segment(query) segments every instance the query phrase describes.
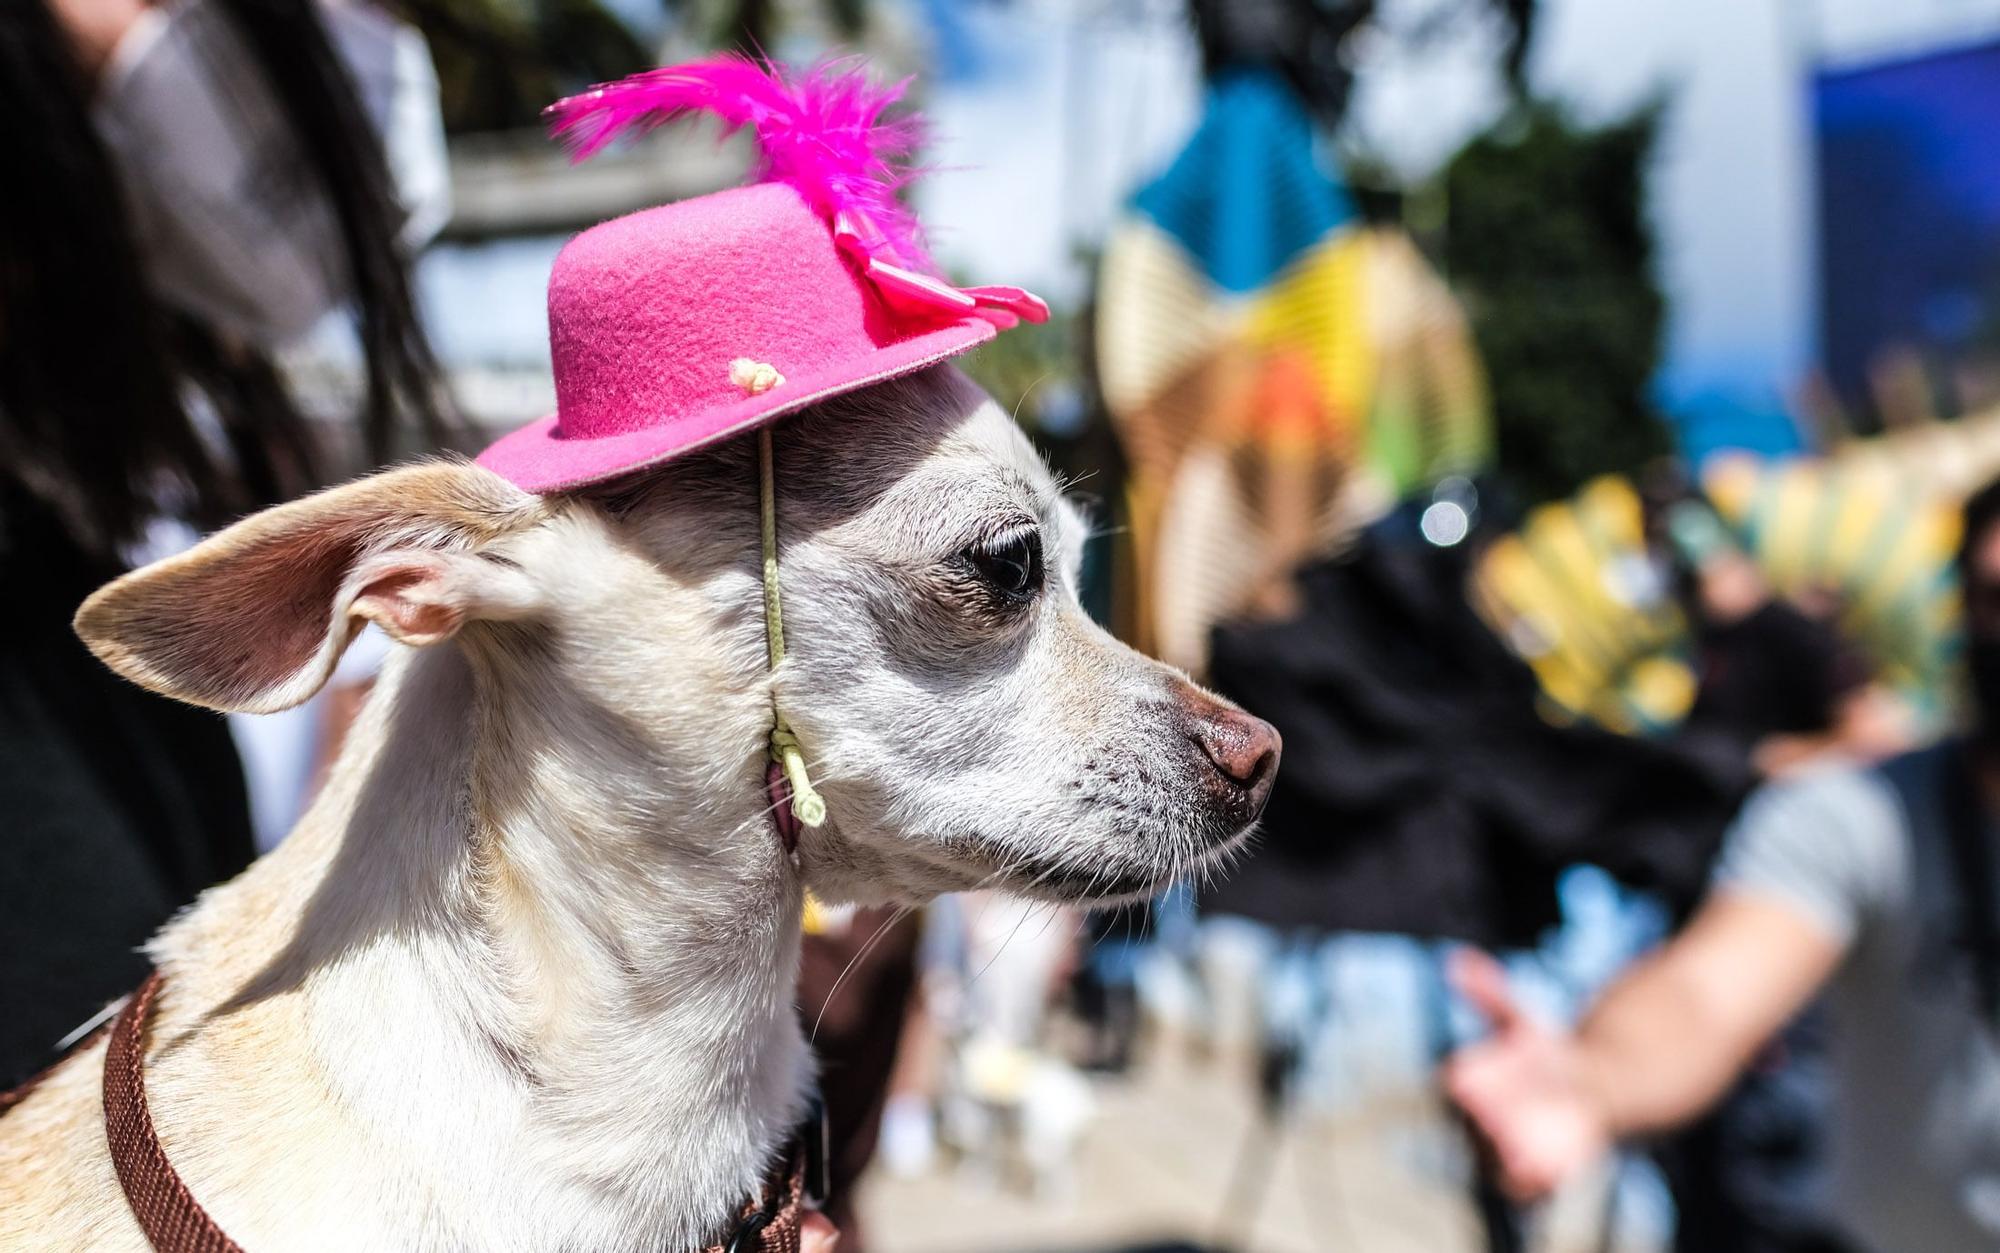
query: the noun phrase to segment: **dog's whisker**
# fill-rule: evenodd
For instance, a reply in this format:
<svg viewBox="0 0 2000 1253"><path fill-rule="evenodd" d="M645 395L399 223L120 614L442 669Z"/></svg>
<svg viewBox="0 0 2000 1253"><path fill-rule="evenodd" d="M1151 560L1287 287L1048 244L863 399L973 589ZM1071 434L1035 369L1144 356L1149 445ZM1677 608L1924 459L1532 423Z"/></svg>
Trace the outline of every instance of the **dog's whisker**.
<svg viewBox="0 0 2000 1253"><path fill-rule="evenodd" d="M847 962L824 997L809 1034L809 1040L817 1041L819 1029L832 1000L858 965L865 960L888 932L914 911L915 907L910 905L902 905L895 910L889 919L882 923L856 953Z"/></svg>
<svg viewBox="0 0 2000 1253"><path fill-rule="evenodd" d="M981 968L967 983L968 988L977 983L980 977L995 964L1011 945L1013 940L1032 913L1031 911L1021 915L995 952Z"/></svg>
<svg viewBox="0 0 2000 1253"><path fill-rule="evenodd" d="M1049 900L1035 901L1030 911L1031 917L1041 916L1041 925L1034 934L1034 938L1040 939L1045 936L1049 927L1072 906L1069 902Z"/></svg>
<svg viewBox="0 0 2000 1253"><path fill-rule="evenodd" d="M1045 371L1024 388L1014 407L1011 418L1018 423L1020 410L1035 389L1052 377L1055 371L1051 368Z"/></svg>

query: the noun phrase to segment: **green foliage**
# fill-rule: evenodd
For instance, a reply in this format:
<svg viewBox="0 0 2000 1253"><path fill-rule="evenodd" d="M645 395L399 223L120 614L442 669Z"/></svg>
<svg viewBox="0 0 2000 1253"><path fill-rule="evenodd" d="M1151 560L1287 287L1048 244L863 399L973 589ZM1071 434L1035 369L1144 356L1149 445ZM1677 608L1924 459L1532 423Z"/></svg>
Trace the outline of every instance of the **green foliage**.
<svg viewBox="0 0 2000 1253"><path fill-rule="evenodd" d="M869 6L866 0L818 0L817 4L784 3L779 0L661 0L663 7L708 46L733 49L756 57L802 27L810 30L819 18L825 21L825 31L844 43L860 39L865 33Z"/></svg>
<svg viewBox="0 0 2000 1253"><path fill-rule="evenodd" d="M541 109L560 96L593 82L617 78L650 65L648 51L616 17L596 0L403 0L403 9L426 35L439 76L441 109L448 134L539 127Z"/></svg>
<svg viewBox="0 0 2000 1253"><path fill-rule="evenodd" d="M1464 301L1491 382L1501 472L1528 504L1568 495L1589 477L1606 472L1633 473L1672 447L1669 431L1649 392L1661 356L1665 301L1654 274L1655 247L1645 205L1646 176L1663 106L1657 101L1603 127L1585 127L1552 102L1523 104L1495 129L1475 139L1453 158L1444 172L1449 216L1443 246L1447 274Z"/></svg>
<svg viewBox="0 0 2000 1253"><path fill-rule="evenodd" d="M538 128L541 108L564 94L654 66L655 56L603 0L399 0L400 7L427 37L438 72L446 131L452 134ZM663 16L690 33L700 46L760 53L786 32L786 17L796 25L817 16L839 40L854 41L865 33L869 11L867 0L819 0L812 4L777 5L770 0L659 0Z"/></svg>
<svg viewBox="0 0 2000 1253"><path fill-rule="evenodd" d="M1052 386L1058 395L1074 393L1077 353L1070 318L1058 310L1043 324L1022 323L961 360L964 370L999 403L1031 430L1041 427L1041 406Z"/></svg>

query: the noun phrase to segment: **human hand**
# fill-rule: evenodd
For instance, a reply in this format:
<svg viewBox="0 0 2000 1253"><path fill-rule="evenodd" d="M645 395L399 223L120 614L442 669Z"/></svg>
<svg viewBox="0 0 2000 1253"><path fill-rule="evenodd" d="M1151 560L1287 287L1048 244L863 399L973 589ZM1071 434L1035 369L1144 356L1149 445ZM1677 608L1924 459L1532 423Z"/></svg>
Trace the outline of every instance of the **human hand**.
<svg viewBox="0 0 2000 1253"><path fill-rule="evenodd" d="M1486 1039L1456 1051L1442 1069L1445 1090L1487 1144L1498 1168L1502 1188L1517 1201L1538 1200L1601 1158L1612 1145L1606 1119L1588 1084L1585 1064L1573 1036L1533 1019L1513 999L1502 965L1484 953L1466 949L1452 956L1450 975L1453 985L1488 1019L1493 1031Z"/></svg>

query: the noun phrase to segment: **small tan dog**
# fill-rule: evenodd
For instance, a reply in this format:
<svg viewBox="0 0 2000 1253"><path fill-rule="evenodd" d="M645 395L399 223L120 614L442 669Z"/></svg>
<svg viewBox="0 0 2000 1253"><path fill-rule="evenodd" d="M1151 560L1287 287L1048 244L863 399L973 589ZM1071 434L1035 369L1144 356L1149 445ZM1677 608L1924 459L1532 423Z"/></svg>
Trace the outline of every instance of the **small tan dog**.
<svg viewBox="0 0 2000 1253"><path fill-rule="evenodd" d="M776 428L787 661L774 675L765 664L754 446L737 440L611 487L535 497L468 463L429 463L394 470L253 516L184 554L119 579L85 603L77 628L107 664L152 689L211 708L269 712L317 690L360 623L375 622L401 643L323 793L283 846L173 920L149 946L165 982L144 1054L151 1109L167 1154L207 1213L247 1250L663 1250L699 1248L723 1231L799 1115L811 1064L792 1006L802 899L908 901L987 884L1065 903L1147 893L1236 845L1262 808L1279 755L1273 730L1112 640L1080 611L1074 590L1084 526L1008 416L955 372L943 367L837 398ZM72 1056L0 1123L0 1249L132 1250L146 1247L106 1151L101 1041ZM809 752L830 817L788 857L773 830L764 770L775 693Z"/></svg>

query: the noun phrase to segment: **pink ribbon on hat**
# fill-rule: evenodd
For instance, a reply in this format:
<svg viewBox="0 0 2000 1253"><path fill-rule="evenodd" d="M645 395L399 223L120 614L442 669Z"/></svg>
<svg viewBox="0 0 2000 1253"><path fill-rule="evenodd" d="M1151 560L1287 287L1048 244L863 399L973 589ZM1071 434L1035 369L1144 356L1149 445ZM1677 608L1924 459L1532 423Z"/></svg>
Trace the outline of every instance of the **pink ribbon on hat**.
<svg viewBox="0 0 2000 1253"><path fill-rule="evenodd" d="M977 316L1005 331L1024 320L1036 324L1046 322L1050 311L1045 301L1023 289L1010 286L955 287L935 277L892 263L879 255L887 243L882 233L858 213L843 210L835 215L833 228L836 245L863 273L893 310L907 316L923 318Z"/></svg>

